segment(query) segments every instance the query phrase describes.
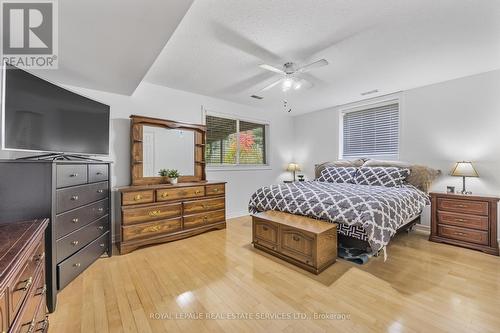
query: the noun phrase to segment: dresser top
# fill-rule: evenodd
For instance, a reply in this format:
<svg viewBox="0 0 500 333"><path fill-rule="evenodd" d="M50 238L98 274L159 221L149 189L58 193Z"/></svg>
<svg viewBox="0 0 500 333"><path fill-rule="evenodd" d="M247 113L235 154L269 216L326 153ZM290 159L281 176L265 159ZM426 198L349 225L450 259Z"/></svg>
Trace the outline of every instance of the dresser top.
<svg viewBox="0 0 500 333"><path fill-rule="evenodd" d="M226 184L226 182L220 181L201 181L197 182L185 182L174 184L163 184L141 185L134 185L114 188L121 192L126 192L146 190L165 189L172 188L187 187L198 186L211 185L222 184Z"/></svg>
<svg viewBox="0 0 500 333"><path fill-rule="evenodd" d="M472 194L451 193L443 192L437 192L435 191L428 194L431 196L437 196L445 198L455 199L466 200L472 200L493 201L498 201L500 200L500 196L494 195Z"/></svg>
<svg viewBox="0 0 500 333"><path fill-rule="evenodd" d="M48 223L48 219L39 219L35 220L19 222L3 223L0 224L0 286L13 266L20 262L19 258L23 255L24 251L23 250L30 245L33 238L44 230Z"/></svg>

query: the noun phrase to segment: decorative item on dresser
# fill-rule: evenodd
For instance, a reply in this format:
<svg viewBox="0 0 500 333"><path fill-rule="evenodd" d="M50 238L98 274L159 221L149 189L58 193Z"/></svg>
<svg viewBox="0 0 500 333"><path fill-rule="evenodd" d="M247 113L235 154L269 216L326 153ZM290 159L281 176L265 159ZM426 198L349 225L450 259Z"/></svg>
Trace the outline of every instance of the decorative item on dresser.
<svg viewBox="0 0 500 333"><path fill-rule="evenodd" d="M31 221L0 223L0 332L46 332L48 328L48 320L45 293L46 293L45 274L45 242L44 238L45 230L48 224L48 219L40 219Z"/></svg>
<svg viewBox="0 0 500 333"><path fill-rule="evenodd" d="M335 262L337 255L337 225L332 223L321 221L308 217L275 211L267 211L258 213L252 215L252 237L254 247L309 271L315 274L319 274Z"/></svg>
<svg viewBox="0 0 500 333"><path fill-rule="evenodd" d="M119 243L120 254L125 254L145 245L160 243L185 238L214 229L222 229L226 227L225 204L225 182L207 182L205 176L205 166L204 157L206 129L204 125L182 123L154 118L131 116L131 171L132 185L117 189L121 194L121 239ZM164 177L156 177L157 173L173 169L181 174L176 184L165 184ZM175 178L176 174L170 173L169 178Z"/></svg>
<svg viewBox="0 0 500 333"><path fill-rule="evenodd" d="M109 182L110 176L110 162L86 161L0 160L0 198L0 215L9 221L33 219L42 216L51 217L46 237L46 253L47 303L50 313L55 310L58 291L62 289L92 263L105 253L111 256L111 221L110 216L111 206Z"/></svg>
<svg viewBox="0 0 500 333"><path fill-rule="evenodd" d="M431 194L431 231L430 240L436 242L441 242L469 248L479 250L489 254L499 255L499 251L497 237L497 205L500 197L441 193L432 192Z"/></svg>

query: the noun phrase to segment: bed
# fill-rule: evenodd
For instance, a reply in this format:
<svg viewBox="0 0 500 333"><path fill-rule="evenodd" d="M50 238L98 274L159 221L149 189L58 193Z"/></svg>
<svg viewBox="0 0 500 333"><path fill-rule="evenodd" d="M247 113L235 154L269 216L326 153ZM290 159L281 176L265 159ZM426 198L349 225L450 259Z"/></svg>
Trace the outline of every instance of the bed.
<svg viewBox="0 0 500 333"><path fill-rule="evenodd" d="M425 188L414 186L422 184L414 180L425 178L426 185L430 185L429 178L435 178L439 171L426 168L426 177L422 177L421 167L401 164L396 167L406 168L413 172L413 178L405 181L399 186L388 187L384 186L363 185L350 182L335 183L323 181L313 181L289 183L266 186L259 189L251 196L249 204L249 212L254 213L269 210L276 210L294 214L307 216L338 224L338 232L340 236L367 242L372 252L377 253L385 247L400 228L404 227L419 217L424 207L430 204ZM355 168L366 166L394 166L394 162L360 160L356 162ZM323 169L335 165L335 161L317 166L316 171L317 178ZM341 161L342 165L349 161Z"/></svg>

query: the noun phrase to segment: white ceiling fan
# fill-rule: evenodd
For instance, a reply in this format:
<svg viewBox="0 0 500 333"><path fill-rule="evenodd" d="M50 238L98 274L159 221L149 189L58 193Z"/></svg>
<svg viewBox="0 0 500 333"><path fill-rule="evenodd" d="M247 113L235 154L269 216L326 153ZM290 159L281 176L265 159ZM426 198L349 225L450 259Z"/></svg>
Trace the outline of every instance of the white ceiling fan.
<svg viewBox="0 0 500 333"><path fill-rule="evenodd" d="M300 74L310 71L310 70L328 65L328 61L326 59L322 59L311 63L306 65L298 66L292 62L288 62L283 65L281 69L267 64L263 64L259 65L260 68L277 73L282 75L282 77L276 81L264 87L257 92L258 93L266 91L276 86L281 84L281 88L284 93L290 90L296 90L313 87L312 83L305 79L300 77Z"/></svg>

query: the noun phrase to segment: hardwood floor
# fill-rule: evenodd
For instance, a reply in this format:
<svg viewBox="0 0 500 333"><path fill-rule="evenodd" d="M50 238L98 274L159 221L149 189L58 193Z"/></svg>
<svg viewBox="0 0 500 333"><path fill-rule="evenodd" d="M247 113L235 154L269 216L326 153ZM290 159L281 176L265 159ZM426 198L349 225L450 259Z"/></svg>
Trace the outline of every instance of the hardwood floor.
<svg viewBox="0 0 500 333"><path fill-rule="evenodd" d="M126 255L100 259L60 293L56 312L50 315L50 332L298 332L498 332L500 328L500 258L471 250L429 242L428 235L418 232L398 235L388 248L388 260L384 263L382 257L374 258L366 265L359 266L340 260L317 276L253 249L250 244L251 236L251 218L243 217L227 221L227 229L203 234L187 239L141 249ZM211 319L195 319L199 313L217 316ZM254 319L234 320L234 317L253 316ZM266 315L281 319L261 318ZM321 319L313 320L315 315L321 315Z"/></svg>

